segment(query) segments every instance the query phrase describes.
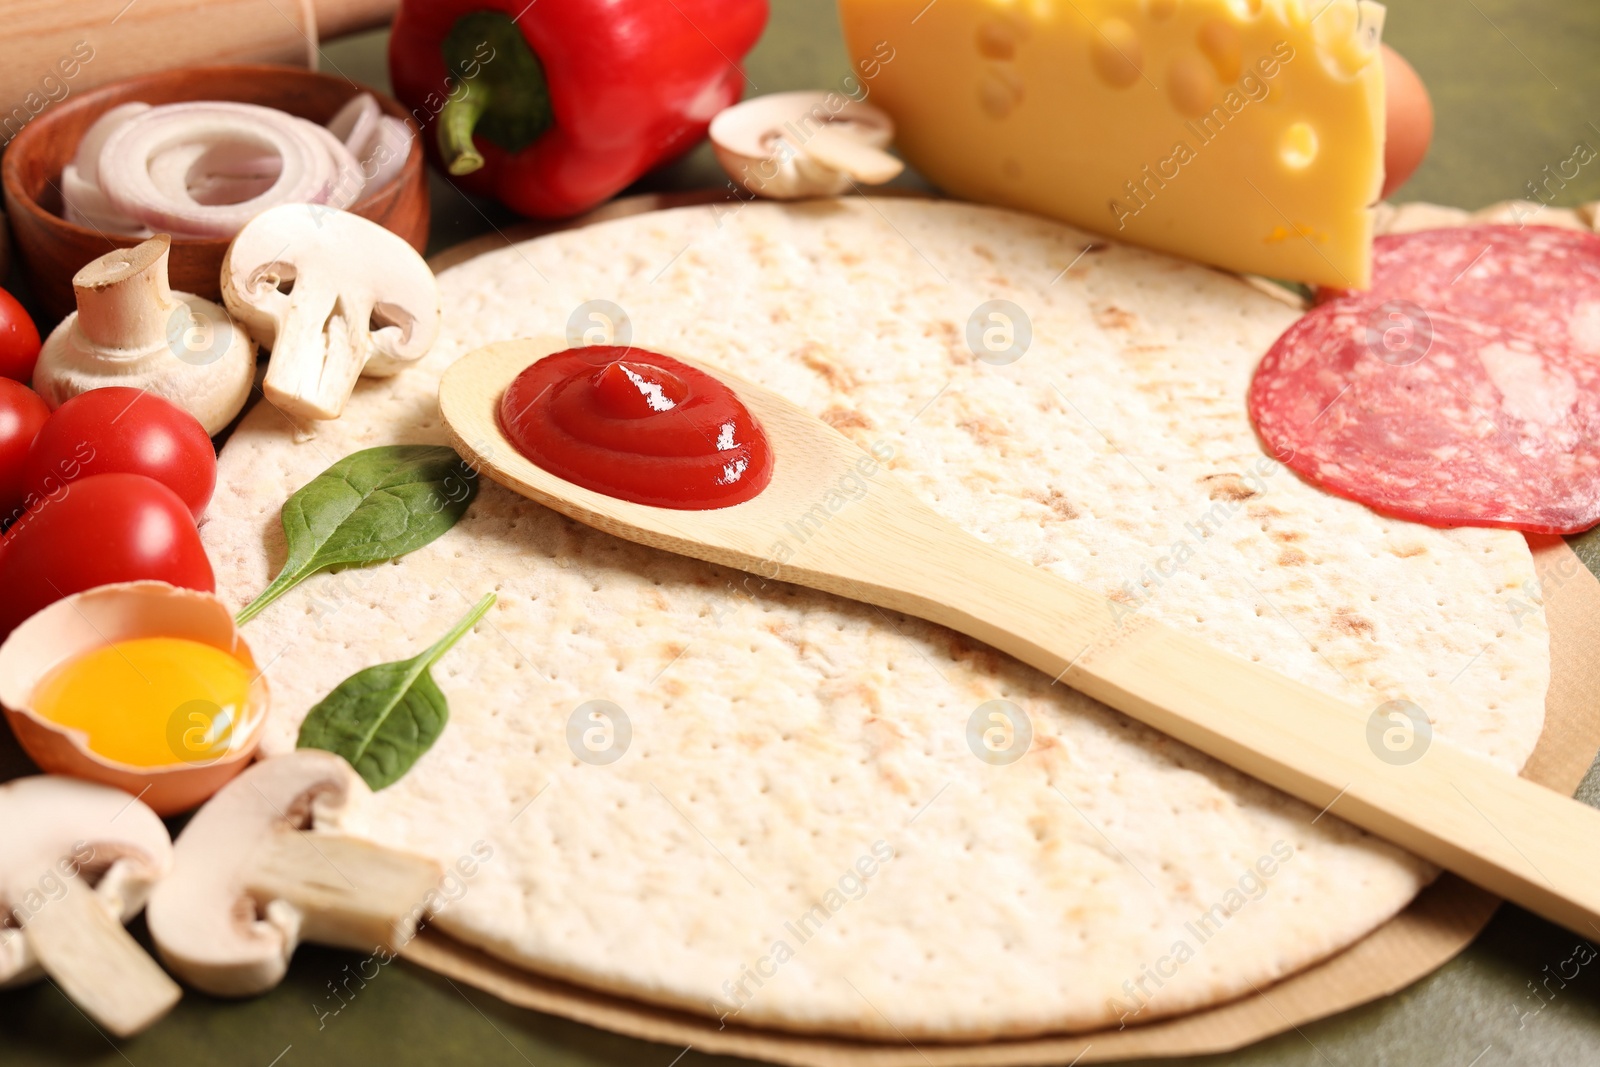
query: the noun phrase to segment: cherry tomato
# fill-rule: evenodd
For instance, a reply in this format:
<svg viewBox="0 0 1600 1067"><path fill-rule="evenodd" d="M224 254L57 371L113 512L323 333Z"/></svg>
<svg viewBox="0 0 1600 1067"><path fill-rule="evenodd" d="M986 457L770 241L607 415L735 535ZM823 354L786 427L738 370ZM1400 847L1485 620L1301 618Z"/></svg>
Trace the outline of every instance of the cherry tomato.
<svg viewBox="0 0 1600 1067"><path fill-rule="evenodd" d="M187 506L173 491L155 480L138 474L110 473L83 478L65 487L60 497L29 513L6 535L0 560L0 640L32 614L67 595L104 584L140 580L158 580L203 591L214 591L214 574Z"/></svg>
<svg viewBox="0 0 1600 1067"><path fill-rule="evenodd" d="M0 289L0 377L24 383L30 382L41 345L40 335L34 323L22 305L7 291Z"/></svg>
<svg viewBox="0 0 1600 1067"><path fill-rule="evenodd" d="M216 453L202 424L186 411L152 393L129 387L109 387L88 391L63 402L34 440L28 455L24 484L29 509L40 506L59 494L64 484L93 475L117 472L141 474L156 479L179 495L197 520L213 493L216 476Z"/></svg>
<svg viewBox="0 0 1600 1067"><path fill-rule="evenodd" d="M0 523L9 520L22 509L26 490L26 461L33 441L50 416L50 411L45 401L26 386L10 379L0 378Z"/></svg>

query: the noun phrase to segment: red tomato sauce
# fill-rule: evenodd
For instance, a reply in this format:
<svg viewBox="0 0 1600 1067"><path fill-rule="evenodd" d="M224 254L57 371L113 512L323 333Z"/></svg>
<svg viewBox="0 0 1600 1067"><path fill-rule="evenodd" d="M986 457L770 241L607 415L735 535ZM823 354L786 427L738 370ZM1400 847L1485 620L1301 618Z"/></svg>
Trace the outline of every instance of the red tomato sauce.
<svg viewBox="0 0 1600 1067"><path fill-rule="evenodd" d="M759 424L729 388L715 377L667 356L632 347L592 346L557 352L530 365L510 384L499 405L499 424L520 453L546 471L591 490L635 503L682 510L710 510L741 503L758 495L770 481L774 459Z"/></svg>

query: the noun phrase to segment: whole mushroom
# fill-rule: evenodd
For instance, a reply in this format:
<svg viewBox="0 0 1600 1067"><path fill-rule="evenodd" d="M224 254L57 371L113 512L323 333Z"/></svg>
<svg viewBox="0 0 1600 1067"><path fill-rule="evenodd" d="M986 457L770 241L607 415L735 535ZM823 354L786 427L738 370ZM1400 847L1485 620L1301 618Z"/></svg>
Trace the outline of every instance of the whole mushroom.
<svg viewBox="0 0 1600 1067"><path fill-rule="evenodd" d="M313 420L338 419L360 375L388 376L424 356L439 333L440 301L436 280L424 259L401 238L377 224L350 213L318 205L296 204L273 208L255 217L234 238L222 267L221 286L227 307L271 354L263 389L268 400L294 417Z"/></svg>
<svg viewBox="0 0 1600 1067"><path fill-rule="evenodd" d="M34 371L33 387L53 409L80 393L109 385L143 388L189 411L213 437L230 423L248 400L254 376L256 350L248 335L219 305L196 295L172 291L167 277L171 238L163 233L132 248L115 250L88 263L72 278L78 307L46 338Z"/></svg>
<svg viewBox="0 0 1600 1067"><path fill-rule="evenodd" d="M155 888L147 909L147 924L163 962L186 983L215 996L240 997L264 992L281 982L296 945L302 940L365 951L383 948L394 952L410 938L442 871L431 859L389 849L360 838L310 829L369 794L368 787L341 756L315 749L303 749L257 763L222 789L191 819L175 843L172 873Z"/></svg>
<svg viewBox="0 0 1600 1067"><path fill-rule="evenodd" d="M169 871L173 847L162 820L136 798L110 787L59 776L39 775L0 783L0 918L0 987L24 984L47 973L86 1014L119 1037L136 1034L166 1014L182 993L122 926L143 908L154 884Z"/></svg>

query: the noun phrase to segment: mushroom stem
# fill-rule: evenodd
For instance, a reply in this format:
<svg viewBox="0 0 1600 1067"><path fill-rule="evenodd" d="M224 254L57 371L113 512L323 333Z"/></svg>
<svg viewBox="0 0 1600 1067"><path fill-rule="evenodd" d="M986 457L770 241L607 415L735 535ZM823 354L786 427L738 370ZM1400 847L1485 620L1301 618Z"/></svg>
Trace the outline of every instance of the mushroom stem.
<svg viewBox="0 0 1600 1067"><path fill-rule="evenodd" d="M292 293L290 310L276 336L262 390L270 401L292 415L315 420L338 419L364 368L369 354L369 335L365 327L371 316L370 308L346 307L334 290L306 284L304 297Z"/></svg>
<svg viewBox="0 0 1600 1067"><path fill-rule="evenodd" d="M230 245L222 270L222 291L228 307L272 353L263 387L268 400L295 421L338 419L360 375L386 376L425 356L437 335L440 309L438 285L425 260L399 236L360 216L315 205L291 204L270 209L249 221Z"/></svg>
<svg viewBox="0 0 1600 1067"><path fill-rule="evenodd" d="M64 894L26 917L22 931L42 967L83 1012L118 1037L132 1037L163 1017L181 997L181 988L173 982L79 877L70 875L61 878Z"/></svg>
<svg viewBox="0 0 1600 1067"><path fill-rule="evenodd" d="M398 948L435 900L442 867L426 857L395 851L339 832L299 831L301 823L316 824L335 819L371 794L361 778L339 755L316 749L298 749L257 763L216 794L187 824L174 848L172 873L155 886L146 912L149 931L164 962L183 982L217 996L249 996L271 989L282 980L297 943L307 940L370 951L379 946Z"/></svg>
<svg viewBox="0 0 1600 1067"><path fill-rule="evenodd" d="M121 249L94 260L78 271L73 280L78 308L79 330L97 349L144 353L167 343L169 320L181 303L173 295L167 279L171 237L163 233L132 248Z"/></svg>
<svg viewBox="0 0 1600 1067"><path fill-rule="evenodd" d="M899 175L904 168L903 162L887 152L863 141L845 134L832 125L822 125L806 138L799 140L799 147L808 157L826 167L847 174L856 181L866 184L882 184Z"/></svg>
<svg viewBox="0 0 1600 1067"><path fill-rule="evenodd" d="M298 916L297 939L369 952L379 947L396 952L413 937L425 910L425 900L438 884L439 866L423 857L391 850L366 840L335 833L306 833L283 828L272 834L255 850L243 875L244 886L254 899L292 904Z"/></svg>

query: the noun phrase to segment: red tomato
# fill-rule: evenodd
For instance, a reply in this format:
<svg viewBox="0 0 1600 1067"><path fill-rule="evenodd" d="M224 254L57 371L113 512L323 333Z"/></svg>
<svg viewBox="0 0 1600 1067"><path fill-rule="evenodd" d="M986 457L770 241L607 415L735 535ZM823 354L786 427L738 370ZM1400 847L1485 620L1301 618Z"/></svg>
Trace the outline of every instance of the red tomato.
<svg viewBox="0 0 1600 1067"><path fill-rule="evenodd" d="M51 414L45 401L26 386L6 378L0 378L0 523L10 519L23 508L26 482L26 462L31 444Z"/></svg>
<svg viewBox="0 0 1600 1067"><path fill-rule="evenodd" d="M153 479L138 474L108 473L77 480L49 505L31 512L6 536L0 558L0 640L32 614L67 595L104 584L149 579L205 591L214 591L214 574L187 506L173 491Z"/></svg>
<svg viewBox="0 0 1600 1067"><path fill-rule="evenodd" d="M29 509L60 495L63 485L93 475L116 472L141 474L155 479L177 493L197 520L212 495L216 477L215 450L201 423L186 411L152 393L129 387L108 387L85 392L62 403L35 439L28 455L24 484Z"/></svg>
<svg viewBox="0 0 1600 1067"><path fill-rule="evenodd" d="M0 377L26 383L30 381L41 346L40 336L34 323L20 303L7 291L0 289Z"/></svg>

